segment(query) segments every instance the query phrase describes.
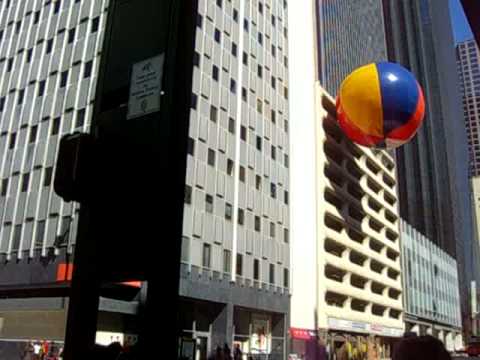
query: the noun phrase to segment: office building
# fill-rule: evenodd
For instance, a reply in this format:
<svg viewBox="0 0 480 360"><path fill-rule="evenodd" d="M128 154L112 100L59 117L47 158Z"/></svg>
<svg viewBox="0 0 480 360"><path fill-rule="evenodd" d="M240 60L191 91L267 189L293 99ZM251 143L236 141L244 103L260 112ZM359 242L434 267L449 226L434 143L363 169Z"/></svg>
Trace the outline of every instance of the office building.
<svg viewBox="0 0 480 360"><path fill-rule="evenodd" d="M400 232L402 248L401 255L403 274L404 302L406 331L415 333L420 336L430 334L442 340L449 351L459 350L463 345L459 288L457 264L454 258L449 255L403 220L400 223Z"/></svg>
<svg viewBox="0 0 480 360"><path fill-rule="evenodd" d="M290 277L289 222L288 31L286 1L200 0L198 8L187 177L186 183L181 285L183 338L197 342L197 352L202 359L218 344L235 342L247 353L267 353L282 357L285 352L285 331L288 322ZM0 160L0 295L1 340L39 339L62 341L65 328L65 312L78 219L78 204L64 203L52 190L57 147L61 136L74 131L88 131L95 98L97 70L102 49L108 1L80 0L41 1L37 0L8 0L0 3ZM135 303L102 301L100 319L115 315L123 325L112 330L110 325L99 329L127 334L136 330L127 326L123 318L135 315Z"/></svg>

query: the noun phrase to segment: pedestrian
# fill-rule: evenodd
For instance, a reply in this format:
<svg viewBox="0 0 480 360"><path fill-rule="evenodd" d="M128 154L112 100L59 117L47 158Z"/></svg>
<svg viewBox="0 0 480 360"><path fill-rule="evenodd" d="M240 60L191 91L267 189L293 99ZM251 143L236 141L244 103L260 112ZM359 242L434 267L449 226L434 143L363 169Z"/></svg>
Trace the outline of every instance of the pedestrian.
<svg viewBox="0 0 480 360"><path fill-rule="evenodd" d="M452 360L450 355L440 340L432 336L428 335L428 336L405 338L398 343L394 350L392 360Z"/></svg>
<svg viewBox="0 0 480 360"><path fill-rule="evenodd" d="M240 348L240 346L239 344L235 344L234 352L233 357L234 355L234 360L243 360L243 354Z"/></svg>
<svg viewBox="0 0 480 360"><path fill-rule="evenodd" d="M232 360L232 357L231 350L228 345L229 344L225 343L223 348L223 352L224 358L226 360Z"/></svg>

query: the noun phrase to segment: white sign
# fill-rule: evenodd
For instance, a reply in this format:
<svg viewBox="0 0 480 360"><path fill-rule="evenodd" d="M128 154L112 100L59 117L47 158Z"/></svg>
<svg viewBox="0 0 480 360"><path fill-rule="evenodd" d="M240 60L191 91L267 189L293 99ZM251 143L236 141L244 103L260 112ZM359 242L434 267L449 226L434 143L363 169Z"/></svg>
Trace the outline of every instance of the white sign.
<svg viewBox="0 0 480 360"><path fill-rule="evenodd" d="M371 324L357 321L353 321L341 319L333 318L328 318L328 324L331 329L342 330L365 333L373 334L377 334L385 336L394 337L401 337L403 334L403 329L393 328L388 327L376 324Z"/></svg>
<svg viewBox="0 0 480 360"><path fill-rule="evenodd" d="M127 119L131 119L155 112L160 110L161 85L162 81L164 60L164 54L162 54L157 56L140 62L133 65L131 79L130 92Z"/></svg>

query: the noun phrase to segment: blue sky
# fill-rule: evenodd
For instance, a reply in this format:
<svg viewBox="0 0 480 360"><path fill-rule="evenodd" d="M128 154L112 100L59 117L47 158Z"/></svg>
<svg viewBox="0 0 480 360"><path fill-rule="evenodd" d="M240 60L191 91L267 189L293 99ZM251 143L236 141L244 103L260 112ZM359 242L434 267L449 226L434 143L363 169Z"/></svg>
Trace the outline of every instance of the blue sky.
<svg viewBox="0 0 480 360"><path fill-rule="evenodd" d="M470 27L466 18L462 7L459 0L450 0L450 11L452 19L455 41L457 43L469 39L473 38L473 36Z"/></svg>

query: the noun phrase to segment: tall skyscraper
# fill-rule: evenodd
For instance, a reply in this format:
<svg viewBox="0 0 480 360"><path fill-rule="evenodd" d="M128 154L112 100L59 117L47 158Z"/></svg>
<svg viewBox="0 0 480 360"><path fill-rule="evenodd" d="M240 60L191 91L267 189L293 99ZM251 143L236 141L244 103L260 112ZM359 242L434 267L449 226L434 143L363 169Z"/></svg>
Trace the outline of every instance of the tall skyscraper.
<svg viewBox="0 0 480 360"><path fill-rule="evenodd" d="M472 235L471 205L469 195L467 142L464 127L460 125L462 118L459 83L456 70L453 34L450 20L448 0L399 1L385 0L384 4L386 29L389 59L401 63L415 74L425 93L426 105L426 115L424 123L417 135L411 142L396 151L400 213L403 219L441 248L456 259L459 267L459 277L463 316L466 317L469 279L472 275L470 258L465 256L471 247Z"/></svg>
<svg viewBox="0 0 480 360"><path fill-rule="evenodd" d="M332 96L336 96L339 87L344 78L352 71L358 67L369 63L387 60L384 26L383 7L381 0L316 0L317 21L318 43L318 65L321 83Z"/></svg>
<svg viewBox="0 0 480 360"><path fill-rule="evenodd" d="M286 1L216 0L199 2L195 51L188 163L185 194L184 234L182 243L181 316L183 335L196 340L200 356L204 358L214 345L235 342L246 353L265 352L284 357L290 286L289 211L288 33ZM35 0L8 0L0 3L0 180L0 317L3 323L0 339L41 339L62 340L65 322L65 305L78 219L78 204L65 203L53 192L52 181L57 150L60 136L75 131L88 131L95 97L97 69L102 48L108 1L74 0L45 1ZM102 299L101 312L112 312L113 307ZM9 299L28 295L30 299L4 300L8 291ZM41 298L31 297L30 289L34 289ZM53 298L51 286L57 289Z"/></svg>
<svg viewBox="0 0 480 360"><path fill-rule="evenodd" d="M462 42L457 45L457 62L460 79L463 98L463 104L465 124L467 130L470 164L470 176L480 176L480 149L479 138L480 116L480 51L474 39Z"/></svg>

